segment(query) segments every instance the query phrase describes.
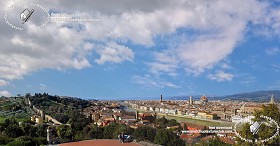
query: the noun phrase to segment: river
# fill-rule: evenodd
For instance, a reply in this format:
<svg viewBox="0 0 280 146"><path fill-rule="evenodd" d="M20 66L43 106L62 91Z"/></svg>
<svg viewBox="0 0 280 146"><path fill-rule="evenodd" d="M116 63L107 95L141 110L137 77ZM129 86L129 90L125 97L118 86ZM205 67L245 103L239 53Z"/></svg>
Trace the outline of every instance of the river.
<svg viewBox="0 0 280 146"><path fill-rule="evenodd" d="M175 119L176 121L182 123L180 122L185 122L199 125L206 126L233 126L233 123L229 122L219 121L207 120L191 118L185 117L181 117L174 115L165 115L159 114L158 113L157 118L161 118L161 117L165 116L166 119ZM124 105L123 109L128 112L136 112L137 110L126 106Z"/></svg>

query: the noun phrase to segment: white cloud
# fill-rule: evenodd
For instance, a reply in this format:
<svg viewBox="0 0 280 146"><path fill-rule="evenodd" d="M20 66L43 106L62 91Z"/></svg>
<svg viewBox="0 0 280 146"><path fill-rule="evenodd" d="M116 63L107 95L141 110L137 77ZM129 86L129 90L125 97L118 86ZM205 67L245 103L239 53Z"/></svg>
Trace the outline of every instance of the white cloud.
<svg viewBox="0 0 280 146"><path fill-rule="evenodd" d="M0 49L1 52L0 57L0 78L9 79L17 79L21 78L31 72L39 70L43 68L48 68L53 69L62 70L70 68L80 69L85 68L90 66L89 62L87 58L88 46L82 46L81 43L83 43L83 38L78 34L77 30L68 28L63 26L53 24L49 24L43 28L49 31L39 30L27 30L19 32L12 30L8 36L0 35L0 42L5 42Z"/></svg>
<svg viewBox="0 0 280 146"><path fill-rule="evenodd" d="M280 53L280 49L278 48L268 48L270 49L266 49L265 52L268 53L266 54L271 56L278 55Z"/></svg>
<svg viewBox="0 0 280 146"><path fill-rule="evenodd" d="M195 31L194 33L187 34L183 35L181 41L179 40L178 46L175 50L174 48L168 49L168 53L173 51L172 55L180 63L172 67L173 68L172 72L178 68L184 68L186 72L194 75L198 75L208 69L212 69L212 68L231 54L240 41L243 41L244 36L248 30L247 25L250 21L254 25L263 25L265 24L264 20L271 16L267 10L269 7L268 3L255 1L251 0L252 1L236 1L229 3L225 1L217 1L213 2L203 1L189 1L184 5L192 5L187 11L188 15L183 16L188 19L185 23L185 27ZM157 65L162 61L155 60L151 68L153 71L155 65ZM171 67L166 66L159 66L166 69ZM227 68L230 66L222 66ZM158 70L164 70L159 68ZM272 22L268 24L274 23Z"/></svg>
<svg viewBox="0 0 280 146"><path fill-rule="evenodd" d="M0 79L0 87L5 86L9 84L10 83L4 80Z"/></svg>
<svg viewBox="0 0 280 146"><path fill-rule="evenodd" d="M237 79L236 81L246 86L251 86L251 85L256 83L257 82L256 77L255 78L252 74L248 73L239 73L235 75L236 80Z"/></svg>
<svg viewBox="0 0 280 146"><path fill-rule="evenodd" d="M11 97L12 96L9 92L4 90L5 91L0 91L0 96Z"/></svg>
<svg viewBox="0 0 280 146"><path fill-rule="evenodd" d="M230 69L232 67L226 63L221 63L220 67L223 69Z"/></svg>
<svg viewBox="0 0 280 146"><path fill-rule="evenodd" d="M168 52L163 52L159 53L155 53L155 62L149 63L148 62L148 66L150 66L150 72L156 74L166 73L171 76L175 76L177 75L176 70L178 67L178 62L174 55Z"/></svg>
<svg viewBox="0 0 280 146"><path fill-rule="evenodd" d="M156 73L160 72L175 76L178 69L183 68L188 72L199 74L212 67L231 54L238 42L243 39L248 21L255 25L269 25L271 30L279 30L279 10L271 9L267 3L251 0L237 0L229 2L225 1L191 1L149 0L140 2L137 0L123 0L116 3L112 0L99 1L85 0L81 3L73 0L47 1L38 1L28 0L23 3L35 2L40 4L49 10L72 14L73 13L77 16L100 18L100 22L71 23L69 22L51 22L41 29L32 31L28 28L35 24L30 20L26 26L28 30L16 31L9 27L4 21L0 21L0 27L5 29L0 29L0 42L6 42L1 44L0 53L0 78L7 79L18 79L32 72L46 68L59 70L74 69L80 69L91 67L90 60L94 60L98 64L104 64L105 62L120 63L124 61L132 61L134 57L133 50L124 45L127 41L137 44L148 46L157 45L154 39L161 36L173 34L180 28L194 29L194 33L189 34L185 34L184 39L178 43L177 48L171 48L167 53L158 51L156 55L168 56L166 58L162 57L149 64L151 72ZM0 13L4 12L9 0L0 2ZM89 58L89 54L95 51L101 56L97 59ZM109 45L101 49L97 47L96 42ZM23 1L14 0L15 4Z"/></svg>
<svg viewBox="0 0 280 146"><path fill-rule="evenodd" d="M100 49L96 51L100 56L100 58L95 60L96 63L100 64L104 64L106 62L120 63L124 61L132 61L134 57L134 55L133 51L129 48L125 46L117 44L118 43L111 42L113 43L108 43L105 47Z"/></svg>
<svg viewBox="0 0 280 146"><path fill-rule="evenodd" d="M43 90L46 89L47 86L45 84L41 83L39 85L39 89Z"/></svg>
<svg viewBox="0 0 280 146"><path fill-rule="evenodd" d="M178 86L170 82L159 80L161 79L153 78L149 75L142 76L136 75L135 75L131 77L132 82L145 87L152 88L162 88L166 87L175 88L180 88L180 86Z"/></svg>
<svg viewBox="0 0 280 146"><path fill-rule="evenodd" d="M234 77L234 75L229 73L225 73L224 71L218 71L214 74L209 74L207 77L212 80L214 80L220 82L227 81L231 81Z"/></svg>

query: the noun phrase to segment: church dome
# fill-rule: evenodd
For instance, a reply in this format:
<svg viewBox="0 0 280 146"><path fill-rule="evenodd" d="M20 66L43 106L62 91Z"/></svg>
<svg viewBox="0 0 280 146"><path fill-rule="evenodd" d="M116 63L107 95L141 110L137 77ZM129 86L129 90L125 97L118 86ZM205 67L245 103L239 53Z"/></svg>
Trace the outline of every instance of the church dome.
<svg viewBox="0 0 280 146"><path fill-rule="evenodd" d="M204 95L202 96L201 96L200 100L203 101L208 101L208 98Z"/></svg>

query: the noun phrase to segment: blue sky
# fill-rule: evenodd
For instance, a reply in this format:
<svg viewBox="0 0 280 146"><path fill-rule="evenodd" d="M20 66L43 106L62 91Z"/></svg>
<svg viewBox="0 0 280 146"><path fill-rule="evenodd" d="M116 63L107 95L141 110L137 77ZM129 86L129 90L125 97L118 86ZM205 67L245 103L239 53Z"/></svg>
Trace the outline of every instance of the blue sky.
<svg viewBox="0 0 280 146"><path fill-rule="evenodd" d="M246 1L238 0L229 2L223 1L187 1L149 0L140 2L135 0L128 1L124 0L114 1L108 0L101 2L86 0L82 3L70 0L53 1L51 2L30 0L23 3L15 0L9 3L5 1L0 2L2 8L1 13L8 15L0 22L0 39L1 45L0 52L0 95L11 96L18 94L41 92L47 92L54 95L63 95L79 97L87 99L91 98L102 99L134 99L164 96L199 95L224 95L261 90L280 90L280 6L278 2L258 1L250 0ZM98 20L90 22L48 21L47 25L41 26L45 21L53 19L46 17L51 13L69 15L79 18L98 18ZM26 24L21 24L17 14L24 8L35 9L35 13ZM21 31L11 28L5 20L24 29ZM31 2L38 4L44 8L35 7Z"/></svg>

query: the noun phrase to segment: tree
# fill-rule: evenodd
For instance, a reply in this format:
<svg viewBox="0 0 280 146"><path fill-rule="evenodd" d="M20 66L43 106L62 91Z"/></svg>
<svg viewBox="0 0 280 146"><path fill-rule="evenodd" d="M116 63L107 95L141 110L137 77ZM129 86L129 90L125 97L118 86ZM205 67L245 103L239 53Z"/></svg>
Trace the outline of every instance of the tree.
<svg viewBox="0 0 280 146"><path fill-rule="evenodd" d="M164 118L166 117L164 116L161 118L156 120L155 123L159 125L160 125L161 128L166 128L166 124L168 123L168 119Z"/></svg>
<svg viewBox="0 0 280 146"><path fill-rule="evenodd" d="M155 129L151 127L145 126L141 126L143 127L140 127L134 130L133 137L138 140L148 140L152 142L153 141L156 134L156 129Z"/></svg>
<svg viewBox="0 0 280 146"><path fill-rule="evenodd" d="M113 123L109 125L104 128L104 130L103 135L105 139L112 139L113 137L113 130L114 132L116 125L117 127L117 123Z"/></svg>
<svg viewBox="0 0 280 146"><path fill-rule="evenodd" d="M8 118L4 120L3 125L4 127L8 127L8 126L13 124L16 125L19 123L14 119L16 118Z"/></svg>
<svg viewBox="0 0 280 146"><path fill-rule="evenodd" d="M22 123L20 126L26 136L28 134L31 128L31 125L28 123Z"/></svg>
<svg viewBox="0 0 280 146"><path fill-rule="evenodd" d="M89 131L89 135L91 139L102 139L103 137L104 128L103 127L99 127L96 125Z"/></svg>
<svg viewBox="0 0 280 146"><path fill-rule="evenodd" d="M27 146L36 145L36 143L33 139L32 137L26 136L22 136L15 139L15 140L7 144L9 146Z"/></svg>
<svg viewBox="0 0 280 146"><path fill-rule="evenodd" d="M183 130L188 130L187 125L185 122L183 125Z"/></svg>
<svg viewBox="0 0 280 146"><path fill-rule="evenodd" d="M174 119L170 119L172 120L168 120L168 123L167 121L166 126L176 126L181 124L179 123Z"/></svg>
<svg viewBox="0 0 280 146"><path fill-rule="evenodd" d="M164 117L166 116L164 116L161 118L156 120L155 123L159 125L160 125L161 128L166 128L168 126L175 126L180 124L174 119L169 120Z"/></svg>
<svg viewBox="0 0 280 146"><path fill-rule="evenodd" d="M261 140L269 138L275 133L276 133L276 124L275 127L265 126L267 125L262 124L260 128L259 127L259 132L255 135L253 136L250 131L250 126L247 122L242 128L242 129L240 132L241 136L247 139L253 139L251 140L257 139L261 139ZM260 117L262 116L266 116L271 118L275 120L279 125L280 121L280 113L278 108L277 105L273 104L268 104L270 105L263 105L263 106L262 110L254 112L255 119L254 120L259 122L265 120L267 121L265 122L271 122L267 120ZM280 145L280 137L278 136L274 138L262 144L267 145ZM251 145L255 143L250 143L243 141L240 139L237 140L239 145Z"/></svg>
<svg viewBox="0 0 280 146"><path fill-rule="evenodd" d="M220 139L216 137L213 139L211 139L207 141L202 141L198 143L197 144L197 145L202 146L232 146L229 144L227 144L220 140Z"/></svg>
<svg viewBox="0 0 280 146"><path fill-rule="evenodd" d="M278 108L276 104L270 104L266 105L263 105L263 109L260 111L255 111L254 116L255 114L256 120L259 120L261 115L269 117L276 121L279 125L280 121L280 113ZM259 133L258 131L257 138L265 139L263 138L269 138L275 133L277 129L272 127L264 126L262 125L260 128ZM280 145L280 137L278 136L273 139L265 143L267 145ZM269 122L271 121L266 121Z"/></svg>
<svg viewBox="0 0 280 146"><path fill-rule="evenodd" d="M249 123L245 123L242 128L241 133L240 131L241 136L247 139L252 140L253 138L253 136L250 130L250 124Z"/></svg>
<svg viewBox="0 0 280 146"><path fill-rule="evenodd" d="M23 135L23 131L22 130L18 125L12 124L10 125L6 128L4 132L7 136L15 138Z"/></svg>
<svg viewBox="0 0 280 146"><path fill-rule="evenodd" d="M69 119L70 119L68 115L61 113L56 113L55 115L54 113L54 118L63 123L67 123Z"/></svg>
<svg viewBox="0 0 280 146"><path fill-rule="evenodd" d="M13 141L14 139L15 138L10 138L4 135L0 135L0 145L5 145Z"/></svg>
<svg viewBox="0 0 280 146"><path fill-rule="evenodd" d="M182 128L181 123L178 127L178 132L181 133L182 132Z"/></svg>
<svg viewBox="0 0 280 146"><path fill-rule="evenodd" d="M47 135L47 129L46 125L38 125L37 128L36 134L40 137L46 137Z"/></svg>
<svg viewBox="0 0 280 146"><path fill-rule="evenodd" d="M57 127L56 130L58 136L62 139L66 140L66 139L70 140L72 137L72 130L70 126L66 125L61 125Z"/></svg>
<svg viewBox="0 0 280 146"><path fill-rule="evenodd" d="M15 140L7 144L7 146L30 146L35 144L31 142L33 141L25 141Z"/></svg>
<svg viewBox="0 0 280 146"><path fill-rule="evenodd" d="M126 133L127 127L126 125L121 124L117 124L114 129L115 130L111 132L113 132L113 138L118 138L118 134L119 136L123 131L124 134L129 134L127 133Z"/></svg>
<svg viewBox="0 0 280 146"><path fill-rule="evenodd" d="M154 143L167 146L185 146L185 142L178 136L170 130L162 129L158 130L157 129L156 135L154 139Z"/></svg>

